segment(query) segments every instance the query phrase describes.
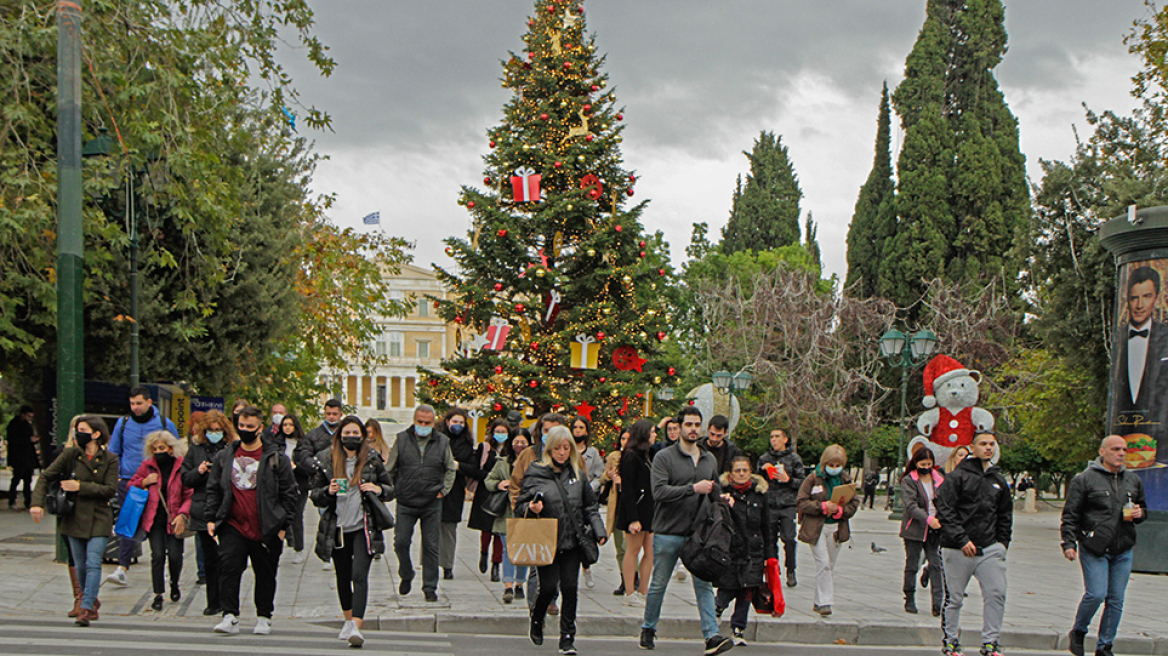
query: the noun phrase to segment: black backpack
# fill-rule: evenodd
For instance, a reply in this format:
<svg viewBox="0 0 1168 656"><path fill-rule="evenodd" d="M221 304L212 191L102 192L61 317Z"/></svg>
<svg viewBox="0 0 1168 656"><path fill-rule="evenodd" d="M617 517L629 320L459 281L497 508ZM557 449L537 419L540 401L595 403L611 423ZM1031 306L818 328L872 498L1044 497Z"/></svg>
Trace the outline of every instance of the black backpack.
<svg viewBox="0 0 1168 656"><path fill-rule="evenodd" d="M709 582L717 581L731 565L731 544L734 531L734 523L731 509L728 503L719 496L708 493L701 502L695 518L695 531L687 539L680 551L680 556L684 565L696 578Z"/></svg>

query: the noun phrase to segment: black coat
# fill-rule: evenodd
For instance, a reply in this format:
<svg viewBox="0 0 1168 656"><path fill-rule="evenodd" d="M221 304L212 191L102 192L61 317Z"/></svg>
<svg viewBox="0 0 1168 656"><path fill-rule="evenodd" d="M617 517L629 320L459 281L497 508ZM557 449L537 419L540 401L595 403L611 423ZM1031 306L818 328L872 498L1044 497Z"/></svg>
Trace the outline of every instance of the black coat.
<svg viewBox="0 0 1168 656"><path fill-rule="evenodd" d="M459 437L449 436L449 442L451 453L458 466L453 486L449 493L443 497L441 522L446 523L457 523L462 521L463 508L465 504L467 476L476 476L479 470L474 447L468 426ZM490 469L482 473L480 480L484 480Z"/></svg>
<svg viewBox="0 0 1168 656"><path fill-rule="evenodd" d="M945 479L944 484L939 487L934 501L941 526L941 547L959 549L970 542L981 549L996 543L1008 547L1011 539L1013 504L1012 496L1008 483L998 467L994 464L987 471L979 458L969 457L962 461Z"/></svg>
<svg viewBox="0 0 1168 656"><path fill-rule="evenodd" d="M1143 522L1147 515L1147 505L1141 478L1123 468L1112 474L1097 459L1071 481L1062 514L1061 531L1063 549L1076 549L1078 544L1095 556L1120 554L1134 547L1136 540L1136 524ZM1133 521L1123 521L1123 508L1129 499L1144 510L1143 516Z"/></svg>
<svg viewBox="0 0 1168 656"><path fill-rule="evenodd" d="M767 480L768 488L767 496L770 510L775 518L780 510L784 510L791 514L794 514L798 493L801 485L806 476L806 470L802 459L792 447L781 451L769 450L758 459L757 473ZM769 479L763 468L766 464L775 465L781 463L790 478L789 482L782 482L777 479Z"/></svg>
<svg viewBox="0 0 1168 656"><path fill-rule="evenodd" d="M191 529L201 532L206 530L206 487L211 474L210 467L205 474L199 473L198 468L202 462L213 462L215 457L229 445L222 441L218 444L206 443L191 443L187 453L183 458L180 474L184 486L192 489L190 516L190 525Z"/></svg>
<svg viewBox="0 0 1168 656"><path fill-rule="evenodd" d="M333 437L322 424L311 430L300 439L293 451L291 458L296 464L298 475L302 478L310 481L315 468L313 460L321 451L330 450L333 442ZM299 473L302 469L303 473Z"/></svg>
<svg viewBox="0 0 1168 656"><path fill-rule="evenodd" d="M734 458L740 456L744 455L740 448L735 445L728 437L723 439L723 443L721 447L716 450L710 447L708 437L704 437L699 440L698 445L715 457L719 473L727 473L731 468L731 464Z"/></svg>
<svg viewBox="0 0 1168 656"><path fill-rule="evenodd" d="M263 445L257 476L257 506L262 537L267 540L289 527L297 509L297 489L290 460L273 445ZM232 480L232 470L235 453L243 444L238 441L219 452L214 459L206 489L205 518L219 526L228 519L234 498L234 486Z"/></svg>
<svg viewBox="0 0 1168 656"><path fill-rule="evenodd" d="M777 523L773 520L769 511L767 495L769 485L761 476L753 475L751 487L745 492L740 492L729 483L728 475L723 474L721 478L722 492L731 496L735 500L731 512L735 524L730 546L731 565L714 584L720 588L735 589L756 587L764 584L765 560L777 557Z"/></svg>
<svg viewBox="0 0 1168 656"><path fill-rule="evenodd" d="M558 522L558 540L557 551L565 551L576 547L584 540L598 541L606 535L603 523L599 514L596 496L582 471L579 479L572 468L567 466L556 472L551 465L533 463L525 472L514 512L515 517L523 517L527 512L528 504L540 493L543 498L543 510L538 516L544 518L557 518ZM557 478L563 486L567 496L560 493ZM586 531L591 526L591 535Z"/></svg>
<svg viewBox="0 0 1168 656"><path fill-rule="evenodd" d="M317 453L310 497L314 505L321 510L314 552L322 561L330 562L336 544L337 524L336 495L330 493L329 489L333 476L331 449ZM379 454L371 450L368 455L361 474L361 482L366 483L377 483L381 488L381 492L378 496L384 503L393 499L393 485L387 470ZM384 553L383 533L375 529L369 512L365 512L364 532L368 553ZM363 496L362 500L363 506L367 503Z"/></svg>
<svg viewBox="0 0 1168 656"><path fill-rule="evenodd" d="M651 467L650 462L627 450L622 454L619 467L621 485L616 508L616 530L627 531L630 524L635 521L640 521L643 531L653 531L654 502L651 483Z"/></svg>
<svg viewBox="0 0 1168 656"><path fill-rule="evenodd" d="M6 432L7 450L7 462L16 471L23 469L32 470L41 467L38 456L36 445L32 440L34 433L33 426L18 415L11 420L7 426Z"/></svg>
<svg viewBox="0 0 1168 656"><path fill-rule="evenodd" d="M472 529L482 531L492 531L496 517L489 515L482 510L483 505L490 493L485 487L484 483L486 478L495 466L498 456L488 442L483 442L475 450L473 456L473 467L468 474L469 478L478 481L472 502L467 526ZM486 461L483 467L478 467L482 459L484 450L488 451Z"/></svg>

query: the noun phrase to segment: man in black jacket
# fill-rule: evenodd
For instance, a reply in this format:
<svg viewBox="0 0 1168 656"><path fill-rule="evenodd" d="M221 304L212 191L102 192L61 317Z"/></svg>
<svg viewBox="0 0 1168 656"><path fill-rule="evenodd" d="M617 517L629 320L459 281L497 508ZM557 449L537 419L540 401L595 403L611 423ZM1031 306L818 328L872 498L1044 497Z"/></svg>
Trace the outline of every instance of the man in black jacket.
<svg viewBox="0 0 1168 656"><path fill-rule="evenodd" d="M699 440L699 446L710 453L715 457L718 474L728 473L734 458L743 455L742 451L728 438L729 426L729 421L724 415L715 415L710 419L707 429L707 437Z"/></svg>
<svg viewBox="0 0 1168 656"><path fill-rule="evenodd" d="M770 450L758 459L758 473L767 479L769 488L767 494L769 513L772 521L777 526L779 537L783 544L787 586L792 588L797 586L796 571L797 534L796 521L796 501L799 490L806 476L805 466L785 430L777 428L770 432Z"/></svg>
<svg viewBox="0 0 1168 656"><path fill-rule="evenodd" d="M34 412L31 406L23 405L7 426L6 435L8 465L12 467L13 474L9 494L9 510L16 510L17 492L18 485L23 481L23 493L25 508L31 507L31 483L34 471L39 465L33 424Z"/></svg>
<svg viewBox="0 0 1168 656"><path fill-rule="evenodd" d="M218 539L220 571L220 605L224 614L222 620L214 629L216 633L238 634L239 598L241 578L249 559L255 576L255 598L257 621L253 633L263 635L270 634L278 566L286 530L296 509L296 485L290 461L275 445L263 443L263 415L257 407L247 406L240 413L238 421L239 442L222 450L214 459L206 489L207 534Z"/></svg>
<svg viewBox="0 0 1168 656"><path fill-rule="evenodd" d="M1064 555L1069 560L1079 559L1085 584L1085 593L1079 605L1070 635L1070 651L1078 656L1084 655L1084 639L1090 623L1101 603L1106 602L1100 622L1096 656L1111 656L1113 642L1121 619L1124 596L1132 565L1132 549L1136 541L1135 526L1146 518L1146 503L1142 480L1125 470L1126 439L1113 435L1104 439L1099 450L1100 457L1072 480L1062 515L1061 532Z"/></svg>
<svg viewBox="0 0 1168 656"><path fill-rule="evenodd" d="M941 546L945 593L945 602L942 618L944 637L942 653L948 656L965 656L959 644L959 621L965 590L971 578L976 577L981 585L983 600L982 656L1002 656L998 643L1004 616L1007 585L1006 553L1012 534L1012 498L1008 483L998 467L990 462L997 448L996 436L987 432L975 436L970 455L951 473L937 490L936 504L937 516L941 524Z"/></svg>
<svg viewBox="0 0 1168 656"><path fill-rule="evenodd" d="M330 449L333 441L333 434L342 417L342 403L337 399L333 398L326 401L324 409L324 419L321 424L306 433L303 440L300 440L294 449L292 459L296 466L298 478L303 477L308 481L315 469L313 459L319 452Z"/></svg>

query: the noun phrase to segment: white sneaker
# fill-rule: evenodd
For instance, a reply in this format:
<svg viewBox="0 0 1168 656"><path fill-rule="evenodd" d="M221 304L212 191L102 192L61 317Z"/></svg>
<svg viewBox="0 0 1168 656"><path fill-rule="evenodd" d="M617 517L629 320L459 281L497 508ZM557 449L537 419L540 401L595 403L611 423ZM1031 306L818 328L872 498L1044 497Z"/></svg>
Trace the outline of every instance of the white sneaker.
<svg viewBox="0 0 1168 656"><path fill-rule="evenodd" d="M330 559L330 561L325 561L322 566L322 570L325 571L332 571L334 568L333 564Z"/></svg>
<svg viewBox="0 0 1168 656"><path fill-rule="evenodd" d="M364 642L363 636L354 623L353 631L352 632L348 639L350 646L355 647L361 647Z"/></svg>
<svg viewBox="0 0 1168 656"><path fill-rule="evenodd" d="M585 570L583 571L585 586L590 589L595 587L594 579L591 570Z"/></svg>
<svg viewBox="0 0 1168 656"><path fill-rule="evenodd" d="M638 591L633 591L633 592L625 595L624 600L625 605L633 607L643 607L645 603L645 596Z"/></svg>
<svg viewBox="0 0 1168 656"><path fill-rule="evenodd" d="M128 585L128 579L126 570L120 567L119 567L112 573L105 578L106 582L124 587Z"/></svg>
<svg viewBox="0 0 1168 656"><path fill-rule="evenodd" d="M271 633L271 619L263 617L258 617L256 624L252 632L257 635L267 635Z"/></svg>
<svg viewBox="0 0 1168 656"><path fill-rule="evenodd" d="M227 634L238 634L239 631L237 618L233 615L229 614L225 614L222 619L214 628L214 633Z"/></svg>
<svg viewBox="0 0 1168 656"><path fill-rule="evenodd" d="M344 621L342 629L338 636L338 640L347 641L356 628L354 621L348 620L349 621Z"/></svg>
<svg viewBox="0 0 1168 656"><path fill-rule="evenodd" d="M685 582L687 575L684 566L679 562L675 570L676 580L680 582Z"/></svg>
<svg viewBox="0 0 1168 656"><path fill-rule="evenodd" d="M294 552L290 562L295 565L303 564L306 559L306 552L303 550Z"/></svg>

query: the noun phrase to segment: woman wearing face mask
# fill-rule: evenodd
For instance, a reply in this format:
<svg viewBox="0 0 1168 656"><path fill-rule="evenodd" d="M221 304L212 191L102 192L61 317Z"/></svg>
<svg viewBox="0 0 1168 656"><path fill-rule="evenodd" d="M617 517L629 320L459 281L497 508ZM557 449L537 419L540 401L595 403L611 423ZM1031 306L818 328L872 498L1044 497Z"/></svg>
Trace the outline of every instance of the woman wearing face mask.
<svg viewBox="0 0 1168 656"><path fill-rule="evenodd" d="M841 445L834 444L827 447L821 456L820 463L806 478L800 488L796 503L800 524L798 538L811 546L816 568L816 588L813 598L813 610L823 617L831 615L834 598L833 577L833 568L840 549L850 538L849 519L858 511L859 497L854 494L848 502L841 506L831 501L833 488L853 483L844 469L847 463L847 453Z"/></svg>
<svg viewBox="0 0 1168 656"><path fill-rule="evenodd" d="M483 505L489 495L483 486L486 478L493 471L502 448L509 434L509 425L505 419L499 418L491 422L487 428L486 439L476 447L474 459L478 466L477 472L473 474L466 487L473 497L468 524L469 528L480 531L480 552L479 571L486 574L489 561L491 569L491 582L499 582L503 553L502 540L492 532L497 518L483 511ZM482 479L478 478L477 473L483 473ZM494 438L497 431L501 439Z"/></svg>
<svg viewBox="0 0 1168 656"><path fill-rule="evenodd" d="M764 573L766 561L777 558L777 526L771 519L767 494L770 485L761 475L752 475L750 461L746 456L735 456L730 463L731 470L720 477L724 497L731 505L735 532L732 538L730 550L731 563L721 578L713 582L717 586L716 609L718 616L734 601L735 605L731 624L734 646L745 646L744 633L751 604L753 589L764 585Z"/></svg>
<svg viewBox="0 0 1168 656"><path fill-rule="evenodd" d="M317 454L318 467L311 495L314 505L321 509L315 552L320 559L333 561L339 599L345 622L338 638L357 648L365 643L361 632L368 594L368 576L374 554L385 552L382 532L376 529L367 511L365 493L373 493L383 502L392 499L393 489L391 480L380 456L369 445L364 425L358 417L348 416L341 420L335 433L332 447Z"/></svg>
<svg viewBox="0 0 1168 656"><path fill-rule="evenodd" d="M926 575L922 577L922 585L932 584L932 616L940 616L943 598L943 589L940 547L940 523L937 517L934 501L938 488L945 478L935 466L935 459L931 450L922 446L913 455L901 480L901 497L904 508L900 532L900 536L904 540L906 559L903 589L905 597L905 612L912 614L918 613L915 603L915 587L922 551L927 559Z"/></svg>
<svg viewBox="0 0 1168 656"><path fill-rule="evenodd" d="M196 540L204 555L206 594L206 606L202 613L206 616L221 614L219 595L219 567L218 546L214 538L208 534L206 524L208 517L206 513L206 488L213 460L221 450L237 440L234 424L219 410L211 410L206 413L196 428L188 450L182 462L181 473L183 485L192 491L189 516L191 529L196 531Z"/></svg>
<svg viewBox="0 0 1168 656"><path fill-rule="evenodd" d="M297 467L295 461L292 461L293 471L297 486L296 512L290 523L290 528L286 537L286 544L294 550L291 560L292 564L302 564L306 557L305 551L304 510L306 506L312 480L312 470L308 468L302 469ZM286 450L286 445L290 442L297 445L304 439L304 432L297 416L293 415L286 415L281 419L279 431L283 438L277 442L283 442L284 446L280 446L281 453Z"/></svg>
<svg viewBox="0 0 1168 656"><path fill-rule="evenodd" d="M531 440L530 434L526 428L517 427L508 431L509 423L504 420L501 424L493 423L489 431L489 438L496 443L501 443L501 450L493 468L484 482L484 486L488 493L509 490L512 467L517 457L530 446ZM516 598L525 599L523 583L528 578L528 566L514 566L506 554L506 519L514 516L508 502L504 515L496 518L493 523L493 534L501 540L503 548L503 557L502 562L504 591L503 600L505 604L510 604Z"/></svg>
<svg viewBox="0 0 1168 656"><path fill-rule="evenodd" d="M458 466L453 487L443 499L440 540L439 563L445 580L453 579L454 556L457 538L457 525L461 522L467 487L467 479L485 480L486 472L479 476L480 469L475 458L474 437L469 434L469 426L468 415L465 409L455 407L446 412L436 429L448 436L451 453Z"/></svg>
<svg viewBox="0 0 1168 656"><path fill-rule="evenodd" d="M179 587L184 547L183 540L179 537L186 531L193 490L183 485L181 475L183 456L177 452L180 445L177 439L167 431L156 431L147 435L144 446L145 458L128 485L148 490L148 500L138 529L147 533L150 545L154 599L150 607L156 611L162 611L165 586L165 567L169 561L170 600L176 603L182 598Z"/></svg>
<svg viewBox="0 0 1168 656"><path fill-rule="evenodd" d="M367 437L372 449L378 453L382 458L383 462L387 460L391 449L385 441L382 426L376 419L371 418L365 422Z"/></svg>
<svg viewBox="0 0 1168 656"><path fill-rule="evenodd" d="M117 492L119 459L104 448L109 439L109 431L104 421L97 416L86 415L77 420L74 435L75 446L66 448L41 474L34 490L30 515L38 524L44 516L44 503L50 481L60 481L62 490L75 494L73 514L58 518L58 531L67 538L80 586L83 590L81 609L74 622L80 626L87 626L98 619L99 602L97 598L101 582L101 564L106 545L113 530L113 515L110 502Z"/></svg>
<svg viewBox="0 0 1168 656"><path fill-rule="evenodd" d="M556 425L544 437L544 446L540 462L533 464L526 470L515 509L516 516L525 516L527 512L558 520L557 550L552 564L538 567L539 593L530 617L529 636L534 645L541 645L543 641L543 624L549 606L558 589L563 596L560 617L559 654L570 655L577 654L574 643L576 611L578 599L577 585L580 566L595 558L597 548L606 542L605 528L598 512L596 497L587 481L582 462L571 434L567 428Z"/></svg>

